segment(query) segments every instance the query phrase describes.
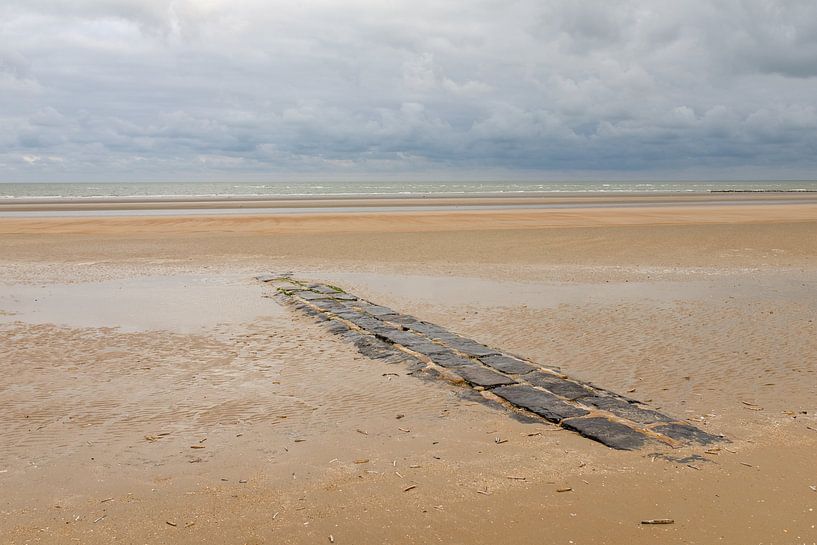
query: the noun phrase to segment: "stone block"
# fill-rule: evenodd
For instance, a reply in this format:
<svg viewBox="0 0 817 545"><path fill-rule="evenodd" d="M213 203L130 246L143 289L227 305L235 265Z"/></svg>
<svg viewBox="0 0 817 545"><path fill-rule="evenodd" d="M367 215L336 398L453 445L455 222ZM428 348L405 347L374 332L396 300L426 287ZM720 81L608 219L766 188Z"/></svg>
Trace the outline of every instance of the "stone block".
<svg viewBox="0 0 817 545"><path fill-rule="evenodd" d="M723 441L723 438L703 431L698 428L688 424L674 422L652 427L653 431L657 432L679 441L690 443L696 443L702 445L710 444L716 442Z"/></svg>
<svg viewBox="0 0 817 545"><path fill-rule="evenodd" d="M551 393L525 385L513 385L511 386L503 386L492 390L495 394L516 406L530 411L544 418L549 421L557 423L564 419L586 415L588 411L569 404Z"/></svg>
<svg viewBox="0 0 817 545"><path fill-rule="evenodd" d="M457 336L454 337L441 339L445 344L459 351L467 354L472 357L480 357L494 355L499 355L499 351L486 346L470 339Z"/></svg>
<svg viewBox="0 0 817 545"><path fill-rule="evenodd" d="M460 376L467 382L472 385L488 388L499 386L514 384L515 382L511 378L490 369L476 365L471 365L467 366L459 367L453 369L454 373Z"/></svg>
<svg viewBox="0 0 817 545"><path fill-rule="evenodd" d="M522 374L531 372L537 369L536 367L528 363L513 357L505 355L494 355L478 358L485 364L493 368L506 373L517 374Z"/></svg>
<svg viewBox="0 0 817 545"><path fill-rule="evenodd" d="M430 357L434 363L442 367L451 368L477 365L471 360L460 356L452 351L448 350L448 351L437 353Z"/></svg>
<svg viewBox="0 0 817 545"><path fill-rule="evenodd" d="M570 418L561 422L562 427L580 434L585 437L599 442L609 447L620 450L635 450L641 448L647 441L647 436L621 423L612 421L602 417L588 417L586 418Z"/></svg>
<svg viewBox="0 0 817 545"><path fill-rule="evenodd" d="M586 396L593 395L594 391L580 384L557 376L543 371L535 371L520 377L534 385L545 389L552 393L566 398L572 400Z"/></svg>
<svg viewBox="0 0 817 545"><path fill-rule="evenodd" d="M646 425L658 422L671 422L673 419L656 411L643 408L626 400L615 397L614 396L591 396L578 399L579 403L607 411L619 417L638 423Z"/></svg>

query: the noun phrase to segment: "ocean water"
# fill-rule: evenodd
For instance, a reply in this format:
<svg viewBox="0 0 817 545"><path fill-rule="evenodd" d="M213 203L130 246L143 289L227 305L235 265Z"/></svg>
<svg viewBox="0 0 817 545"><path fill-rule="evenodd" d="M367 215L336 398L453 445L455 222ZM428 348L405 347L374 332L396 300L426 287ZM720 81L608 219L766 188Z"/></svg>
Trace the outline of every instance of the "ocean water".
<svg viewBox="0 0 817 545"><path fill-rule="evenodd" d="M258 197L281 198L314 197L478 195L544 193L699 193L729 191L786 192L802 191L817 192L817 180L811 181L740 181L634 182L334 182L163 182L141 183L0 183L0 199L7 200L22 199L121 198Z"/></svg>

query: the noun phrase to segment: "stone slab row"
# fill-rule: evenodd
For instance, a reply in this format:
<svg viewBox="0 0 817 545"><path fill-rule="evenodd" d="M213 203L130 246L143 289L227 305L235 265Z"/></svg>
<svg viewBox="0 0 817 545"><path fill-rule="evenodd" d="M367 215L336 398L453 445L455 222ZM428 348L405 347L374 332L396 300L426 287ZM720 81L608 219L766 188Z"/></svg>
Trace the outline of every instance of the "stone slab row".
<svg viewBox="0 0 817 545"><path fill-rule="evenodd" d="M651 444L661 443L672 446L704 445L724 439L720 436L712 435L690 424L649 408L639 401L567 377L557 368L541 366L529 360L459 335L442 327L367 301L328 284L302 282L288 276L262 275L257 278L276 287L276 299L324 323L330 332L344 337L367 357L409 367L411 372L452 378L481 392L486 398L498 401L513 410L536 416L612 448L624 450L635 450Z"/></svg>

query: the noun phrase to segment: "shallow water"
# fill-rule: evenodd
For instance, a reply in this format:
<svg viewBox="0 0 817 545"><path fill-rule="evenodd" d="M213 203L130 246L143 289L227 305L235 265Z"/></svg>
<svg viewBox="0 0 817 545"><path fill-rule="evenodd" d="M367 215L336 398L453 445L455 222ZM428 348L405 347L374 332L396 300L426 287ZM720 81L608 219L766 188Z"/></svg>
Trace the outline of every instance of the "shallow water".
<svg viewBox="0 0 817 545"><path fill-rule="evenodd" d="M124 332L163 330L179 332L193 332L227 323L248 323L256 320L282 316L283 312L281 308L260 297L257 283L251 278L239 275L218 276L208 274L190 275L141 276L100 281L42 285L0 284L0 322L23 321L28 323L47 324L78 328L117 328Z"/></svg>

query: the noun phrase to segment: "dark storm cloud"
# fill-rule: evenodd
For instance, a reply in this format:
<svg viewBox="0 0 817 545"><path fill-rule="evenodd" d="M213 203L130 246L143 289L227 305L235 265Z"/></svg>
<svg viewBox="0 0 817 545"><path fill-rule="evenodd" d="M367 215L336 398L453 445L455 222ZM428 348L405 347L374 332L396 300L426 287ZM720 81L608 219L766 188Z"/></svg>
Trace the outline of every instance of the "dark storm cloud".
<svg viewBox="0 0 817 545"><path fill-rule="evenodd" d="M817 10L812 2L657 2L520 1L516 2L308 2L125 0L8 0L0 8L0 164L3 180L117 178L140 179L352 176L397 177L431 176L462 177L488 172L500 177L643 176L675 177L764 176L811 176L817 163Z"/></svg>

